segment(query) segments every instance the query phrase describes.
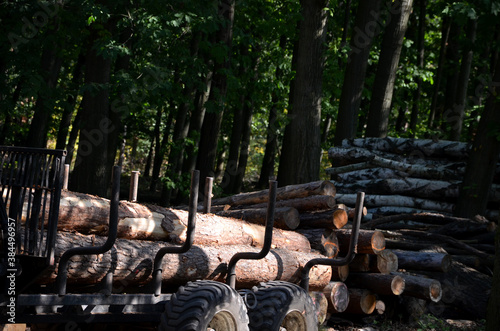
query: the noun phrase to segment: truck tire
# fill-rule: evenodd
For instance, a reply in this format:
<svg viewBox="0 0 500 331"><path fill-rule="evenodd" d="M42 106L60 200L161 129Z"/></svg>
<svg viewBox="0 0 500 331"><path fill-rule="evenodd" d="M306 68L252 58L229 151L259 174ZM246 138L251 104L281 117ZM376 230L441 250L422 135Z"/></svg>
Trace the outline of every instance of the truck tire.
<svg viewBox="0 0 500 331"><path fill-rule="evenodd" d="M181 286L166 305L165 312L162 314L159 329L161 331L198 331L202 330L229 331L249 331L247 310L243 300L237 292L226 284L218 282L202 280L203 281L189 282L185 286Z"/></svg>
<svg viewBox="0 0 500 331"><path fill-rule="evenodd" d="M254 288L257 303L255 308L250 308L248 313L250 321L250 330L255 331L275 331L279 330L294 331L312 331L318 330L318 326L317 317L314 304L308 293L298 285L282 281L271 281Z"/></svg>

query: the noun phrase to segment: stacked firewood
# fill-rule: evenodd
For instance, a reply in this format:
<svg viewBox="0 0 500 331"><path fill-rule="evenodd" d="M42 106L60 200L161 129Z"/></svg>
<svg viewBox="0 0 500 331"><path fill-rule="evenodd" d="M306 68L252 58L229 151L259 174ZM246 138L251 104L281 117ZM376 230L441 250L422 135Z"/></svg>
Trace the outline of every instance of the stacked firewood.
<svg viewBox="0 0 500 331"><path fill-rule="evenodd" d="M451 215L459 193L459 189L465 170L470 144L452 141L436 141L427 139L388 138L371 138L344 140L341 146L329 148L329 157L333 166L325 171L331 175L337 189L337 203L352 204L355 199L355 194L359 189L366 192L365 204L368 208L370 216L406 213L435 212ZM485 216L497 219L500 199L500 186L495 182L489 195L489 210Z"/></svg>

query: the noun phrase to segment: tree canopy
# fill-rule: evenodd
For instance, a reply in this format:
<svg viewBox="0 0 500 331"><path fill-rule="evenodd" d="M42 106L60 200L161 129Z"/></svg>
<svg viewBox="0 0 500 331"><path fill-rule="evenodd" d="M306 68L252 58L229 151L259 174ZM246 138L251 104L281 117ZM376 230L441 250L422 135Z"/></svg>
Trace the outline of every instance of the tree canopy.
<svg viewBox="0 0 500 331"><path fill-rule="evenodd" d="M324 150L348 138L368 136L390 136L470 141L484 130L479 124L492 89L500 42L500 0L482 0L449 2L425 0L351 1L248 0L193 1L130 1L88 0L80 2L11 0L0 3L1 38L0 53L0 144L67 149L72 189L104 196L113 164L119 163L129 170L139 170L150 182L151 195L164 205L180 202L185 195L190 171L198 167L204 176L214 176L218 193L232 194L257 186L263 187L270 176L278 176L281 185L315 180L324 176ZM499 126L489 126L489 135L499 136Z"/></svg>

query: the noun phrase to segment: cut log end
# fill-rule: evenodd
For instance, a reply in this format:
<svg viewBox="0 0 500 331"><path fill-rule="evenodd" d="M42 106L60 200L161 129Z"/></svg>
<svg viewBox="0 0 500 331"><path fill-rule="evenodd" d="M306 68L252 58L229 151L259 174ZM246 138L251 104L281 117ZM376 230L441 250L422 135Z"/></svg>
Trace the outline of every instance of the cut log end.
<svg viewBox="0 0 500 331"><path fill-rule="evenodd" d="M332 313L339 313L344 312L347 308L349 304L349 291L346 285L342 282L331 282L323 289L323 293L327 299L328 305L328 311Z"/></svg>
<svg viewBox="0 0 500 331"><path fill-rule="evenodd" d="M394 277L391 283L391 289L393 294L396 295L400 295L404 292L405 284L405 280L400 276L398 275Z"/></svg>
<svg viewBox="0 0 500 331"><path fill-rule="evenodd" d="M384 234L380 231L374 231L374 232L371 239L371 244L373 252L377 254L378 253L384 250L386 245L385 238Z"/></svg>
<svg viewBox="0 0 500 331"><path fill-rule="evenodd" d="M349 265L344 265L342 266L332 266L332 281L339 281L344 282L348 278L350 270L349 269Z"/></svg>
<svg viewBox="0 0 500 331"><path fill-rule="evenodd" d="M434 302L438 302L441 300L442 294L442 290L441 285L439 281L434 281L430 284L429 289L429 296L430 300Z"/></svg>
<svg viewBox="0 0 500 331"><path fill-rule="evenodd" d="M343 209L338 209L334 211L333 216L333 225L335 229L340 229L344 227L347 224L348 220L348 216L347 212Z"/></svg>

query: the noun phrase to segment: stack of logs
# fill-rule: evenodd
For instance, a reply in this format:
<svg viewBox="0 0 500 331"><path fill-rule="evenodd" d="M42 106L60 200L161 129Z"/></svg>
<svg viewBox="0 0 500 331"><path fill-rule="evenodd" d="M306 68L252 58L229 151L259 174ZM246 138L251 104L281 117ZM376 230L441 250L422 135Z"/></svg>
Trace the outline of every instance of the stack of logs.
<svg viewBox="0 0 500 331"><path fill-rule="evenodd" d="M464 175L470 144L453 141L436 141L429 139L388 138L369 138L347 139L342 142L341 146L330 148L328 153L332 166L325 171L331 175L338 192L337 199L338 203L352 204L355 200L355 194L359 189L366 192L365 204L369 211L369 216L409 213L434 212L451 215L459 193L459 186ZM483 216L493 219L498 217L500 197L500 188L498 184L500 177L497 176L490 192L488 212Z"/></svg>
<svg viewBox="0 0 500 331"><path fill-rule="evenodd" d="M363 223L364 228L360 233L356 259L348 266L336 268L321 266L312 267L310 275L310 291L318 307L319 320L323 322L331 315L389 313L402 306L401 302L418 303L423 314L425 308L447 310L448 305L439 305L446 292L441 285L461 286L462 278L469 275L460 275L455 264L444 250L449 247L433 247L415 234L381 230L381 225L391 224L390 220L379 219ZM249 288L261 282L280 280L299 283L302 266L313 258L342 256L346 254L351 234L349 218L353 218L354 208L336 204L336 188L331 181L320 181L305 184L282 187L277 190L276 213L271 252L262 260L240 260L236 267L237 288ZM184 210L120 201L118 239L110 252L96 256L77 256L71 259L68 270L69 287L76 291L93 284L99 284L110 270L114 273L115 291L144 291L151 280L153 259L160 247L182 244L185 240L188 212ZM225 280L229 260L236 252L259 252L263 242L265 214L267 205L268 189L213 200L210 214L197 213L194 245L187 253L166 256L162 266L163 286L175 287L197 279ZM63 190L60 207L59 230L56 245L56 263L64 251L72 247L95 246L103 244L107 231L109 200L98 197ZM52 283L56 276L57 267L40 278L39 283ZM470 288L460 290L465 294L477 290L477 285ZM483 314L482 307L461 307L467 309L476 309L478 315ZM422 243L427 251L417 253L418 243ZM446 278L450 271L453 278ZM480 256L481 262L487 256ZM477 291L476 297L483 292Z"/></svg>

